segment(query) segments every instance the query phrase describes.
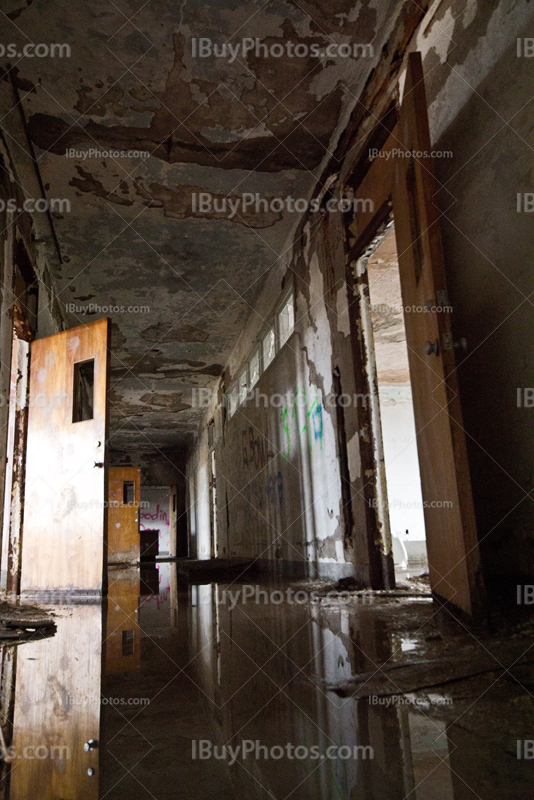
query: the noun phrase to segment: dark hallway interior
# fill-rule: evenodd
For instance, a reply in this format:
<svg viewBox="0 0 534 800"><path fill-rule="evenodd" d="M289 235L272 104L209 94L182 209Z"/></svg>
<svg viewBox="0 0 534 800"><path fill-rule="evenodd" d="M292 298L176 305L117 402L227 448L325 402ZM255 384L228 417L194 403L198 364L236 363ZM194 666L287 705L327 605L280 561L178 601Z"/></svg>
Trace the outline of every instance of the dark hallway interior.
<svg viewBox="0 0 534 800"><path fill-rule="evenodd" d="M534 361L526 344L534 328L532 71L534 67L534 14L530 0L282 0L221 2L0 0L0 514L0 800L227 799L237 797L280 800L491 800L532 796L534 634Z"/></svg>

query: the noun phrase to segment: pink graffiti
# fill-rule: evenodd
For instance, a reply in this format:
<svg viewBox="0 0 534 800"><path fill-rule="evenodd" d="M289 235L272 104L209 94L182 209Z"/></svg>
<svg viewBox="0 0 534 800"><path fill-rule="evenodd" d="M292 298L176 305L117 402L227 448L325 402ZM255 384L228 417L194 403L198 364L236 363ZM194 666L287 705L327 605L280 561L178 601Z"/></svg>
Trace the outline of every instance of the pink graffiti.
<svg viewBox="0 0 534 800"><path fill-rule="evenodd" d="M146 512L145 513L141 512L141 519L148 519L154 521L158 520L164 522L168 524L169 521L167 512L160 510L160 506L158 502L156 509L156 512L153 514Z"/></svg>

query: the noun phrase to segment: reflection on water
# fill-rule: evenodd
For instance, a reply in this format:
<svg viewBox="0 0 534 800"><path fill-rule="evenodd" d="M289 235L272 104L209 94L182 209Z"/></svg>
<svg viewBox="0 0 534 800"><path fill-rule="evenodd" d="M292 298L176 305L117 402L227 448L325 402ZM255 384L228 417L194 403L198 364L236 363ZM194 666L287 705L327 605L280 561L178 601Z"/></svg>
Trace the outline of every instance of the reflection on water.
<svg viewBox="0 0 534 800"><path fill-rule="evenodd" d="M326 689L358 675L379 673L384 666L416 655L420 640L371 606L346 607L318 603L233 601L222 584L186 585L177 578L175 566L167 563L135 569L110 569L108 599L104 605L77 605L55 608L57 632L53 638L4 650L2 665L2 703L7 739L12 735L13 762L4 769L0 798L53 800L129 800L179 798L186 800L251 798L353 800L471 800L494 797L483 790L501 775L496 797L526 796L515 755L486 742L460 720L468 704L457 707L437 689L419 703L417 693L400 702L398 697L369 697L357 701ZM490 693L480 701L492 712Z"/></svg>
<svg viewBox="0 0 534 800"><path fill-rule="evenodd" d="M9 797L13 800L27 800L34 797L44 800L76 798L94 800L98 799L98 750L84 750L85 743L99 738L100 716L100 686L102 654L102 609L94 604L54 608L57 619L57 633L53 638L20 646L15 655L14 709L12 742L15 758L11 767Z"/></svg>

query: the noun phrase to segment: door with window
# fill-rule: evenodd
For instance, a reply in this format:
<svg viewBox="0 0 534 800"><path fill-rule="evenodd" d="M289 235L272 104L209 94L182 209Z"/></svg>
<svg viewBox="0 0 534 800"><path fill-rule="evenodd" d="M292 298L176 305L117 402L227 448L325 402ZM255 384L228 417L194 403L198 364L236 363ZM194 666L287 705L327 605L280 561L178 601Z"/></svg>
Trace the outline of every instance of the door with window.
<svg viewBox="0 0 534 800"><path fill-rule="evenodd" d="M109 327L107 318L32 342L30 380L21 581L21 593L70 592L76 595L100 595L103 589L105 529L107 410L108 341Z"/></svg>
<svg viewBox="0 0 534 800"><path fill-rule="evenodd" d="M139 562L140 554L140 533L139 529L140 503L140 468L119 466L109 468L108 491L108 537L107 558L108 564L121 563L129 564Z"/></svg>

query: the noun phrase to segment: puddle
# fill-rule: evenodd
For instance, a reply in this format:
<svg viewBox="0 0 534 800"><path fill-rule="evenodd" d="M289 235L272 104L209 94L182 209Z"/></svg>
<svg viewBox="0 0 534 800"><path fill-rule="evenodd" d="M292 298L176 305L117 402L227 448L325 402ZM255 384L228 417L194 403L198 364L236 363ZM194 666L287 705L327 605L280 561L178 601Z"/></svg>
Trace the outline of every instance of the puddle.
<svg viewBox="0 0 534 800"><path fill-rule="evenodd" d="M57 630L55 637L2 650L2 695L6 742L13 762L2 765L2 797L12 800L140 800L144 798L194 800L262 799L290 800L455 800L533 797L530 759L517 759L517 741L529 740L534 720L532 695L522 686L532 680L532 667L524 666L521 681L491 673L420 691L394 690L395 682L406 682L406 663L415 673L412 683L423 684L435 662L449 653L449 642L434 634L435 611L430 604L411 606L399 601L337 604L307 597L289 584L186 585L178 577L173 563L162 563L148 568L110 571L108 602L53 608ZM337 687L358 685L358 698ZM375 691L385 673L389 678L384 690ZM483 649L473 639L473 654Z"/></svg>

